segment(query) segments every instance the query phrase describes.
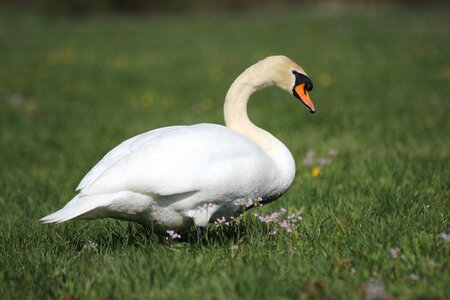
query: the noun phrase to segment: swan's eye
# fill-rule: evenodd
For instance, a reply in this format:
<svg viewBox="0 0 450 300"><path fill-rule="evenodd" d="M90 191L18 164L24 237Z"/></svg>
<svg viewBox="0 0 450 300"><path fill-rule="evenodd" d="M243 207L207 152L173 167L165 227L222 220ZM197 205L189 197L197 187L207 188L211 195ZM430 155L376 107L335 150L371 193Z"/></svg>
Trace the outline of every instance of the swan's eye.
<svg viewBox="0 0 450 300"><path fill-rule="evenodd" d="M296 80L295 81L295 86L299 86L300 84L304 83L305 89L306 91L310 91L313 89L313 85L312 82L309 77L295 70L292 71L292 72L295 76Z"/></svg>

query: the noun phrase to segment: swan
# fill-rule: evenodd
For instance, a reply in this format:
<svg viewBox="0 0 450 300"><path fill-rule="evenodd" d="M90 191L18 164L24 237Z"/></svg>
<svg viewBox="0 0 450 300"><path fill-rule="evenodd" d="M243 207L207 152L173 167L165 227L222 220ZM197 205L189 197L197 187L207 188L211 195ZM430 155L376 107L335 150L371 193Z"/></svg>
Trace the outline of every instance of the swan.
<svg viewBox="0 0 450 300"><path fill-rule="evenodd" d="M251 94L257 90L274 85L294 95L314 114L315 108L308 93L313 87L311 80L302 68L286 56L269 56L246 69L232 84L225 98L224 109L225 126L213 124L198 124L187 126L170 126L149 131L126 140L107 153L84 177L76 189L77 195L61 209L40 219L41 223L59 223L71 220L83 220L103 218L113 218L137 222L146 227L151 227L156 233L163 233L169 230L182 230L194 225L200 228L217 219L236 217L255 203L268 203L278 198L286 192L293 181L295 174L295 163L292 155L285 145L271 134L253 124L249 119L247 113L247 103Z"/></svg>

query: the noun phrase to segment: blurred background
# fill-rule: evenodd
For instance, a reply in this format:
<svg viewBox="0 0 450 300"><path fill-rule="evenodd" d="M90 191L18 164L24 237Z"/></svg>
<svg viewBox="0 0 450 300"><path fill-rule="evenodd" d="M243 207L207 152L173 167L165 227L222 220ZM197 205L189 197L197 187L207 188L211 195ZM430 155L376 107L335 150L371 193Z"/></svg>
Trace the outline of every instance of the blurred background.
<svg viewBox="0 0 450 300"><path fill-rule="evenodd" d="M447 2L443 0L322 0L318 1L310 0L207 0L194 0L190 1L176 0L168 0L164 1L152 0L135 0L131 1L123 0L100 0L96 1L78 0L53 1L49 0L1 0L0 3L10 6L21 7L31 7L50 14L76 15L94 13L153 13L165 11L170 12L185 13L203 11L237 11L269 9L275 7L279 7L304 4L338 8L344 6L349 6L372 7L388 3L408 6L415 5L428 6L432 4L443 4Z"/></svg>

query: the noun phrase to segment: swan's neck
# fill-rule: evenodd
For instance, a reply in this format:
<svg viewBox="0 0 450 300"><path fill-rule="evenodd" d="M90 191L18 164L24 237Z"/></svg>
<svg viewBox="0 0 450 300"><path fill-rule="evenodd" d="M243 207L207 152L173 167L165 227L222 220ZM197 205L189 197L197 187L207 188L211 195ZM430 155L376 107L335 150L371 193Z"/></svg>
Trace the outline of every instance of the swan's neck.
<svg viewBox="0 0 450 300"><path fill-rule="evenodd" d="M234 81L229 90L226 97L224 107L224 116L226 126L246 136L258 144L261 148L274 162L278 170L280 177L279 179L290 186L295 174L295 162L289 150L276 138L271 134L253 124L248 117L247 110L247 104L251 94L260 89L274 84L274 80L270 77L270 72L266 72L257 65L254 65L246 70Z"/></svg>
<svg viewBox="0 0 450 300"><path fill-rule="evenodd" d="M224 110L224 117L226 126L237 131L255 141L265 150L269 150L270 144L270 138L268 141L267 138L269 133L253 124L250 120L247 113L247 104L251 94L257 90L256 86L245 80L245 72L237 78L230 88L225 99Z"/></svg>

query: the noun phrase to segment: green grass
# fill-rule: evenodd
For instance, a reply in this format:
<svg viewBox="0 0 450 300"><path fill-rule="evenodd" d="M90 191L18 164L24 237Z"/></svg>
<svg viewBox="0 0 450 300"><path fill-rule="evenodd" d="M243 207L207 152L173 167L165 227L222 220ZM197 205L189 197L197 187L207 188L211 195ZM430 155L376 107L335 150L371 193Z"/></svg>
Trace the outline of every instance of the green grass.
<svg viewBox="0 0 450 300"><path fill-rule="evenodd" d="M387 8L375 11L331 12L296 8L289 12L277 11L261 14L104 17L77 19L50 19L32 13L2 12L0 18L0 291L1 299L84 299L88 298L219 299L301 299L330 297L336 299L364 298L367 289L379 282L385 289L384 297L432 299L450 298L450 245L439 236L443 231L449 233L450 125L450 32L446 10L404 10ZM278 201L247 214L242 223L222 230L210 226L206 243L198 243L194 230L183 234L183 240L174 244L136 226L113 220L71 222L54 226L39 225L36 220L64 205L74 194L73 190L86 172L111 148L126 138L157 127L205 122L222 123L222 104L227 89L236 76L247 66L270 54L285 54L302 65L315 84L312 96L318 112L313 116L293 97L273 88L258 92L250 103L249 112L254 122L276 135L290 148L297 162L297 175L291 189ZM264 226L252 214L269 214L282 207L292 212L303 211L304 218L297 233L269 236L270 227ZM315 150L318 157L326 157L330 148L339 152L330 165L302 166L306 151ZM96 251L82 248L89 241L98 242ZM400 248L400 258L391 258L391 248ZM320 167L320 175L312 176L312 167Z"/></svg>

